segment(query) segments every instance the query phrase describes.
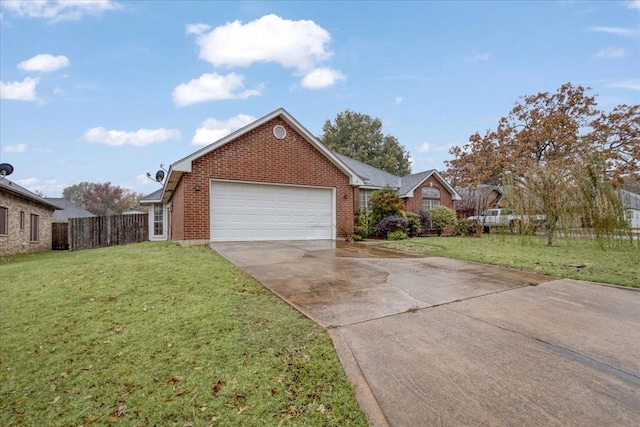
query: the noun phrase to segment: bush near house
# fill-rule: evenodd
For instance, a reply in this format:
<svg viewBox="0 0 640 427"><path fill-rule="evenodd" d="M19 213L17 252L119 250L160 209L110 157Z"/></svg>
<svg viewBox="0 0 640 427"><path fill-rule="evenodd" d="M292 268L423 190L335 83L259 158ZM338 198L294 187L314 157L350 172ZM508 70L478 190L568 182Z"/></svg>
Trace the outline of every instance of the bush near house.
<svg viewBox="0 0 640 427"><path fill-rule="evenodd" d="M409 222L405 217L398 215L394 215L385 218L381 221L375 226L375 234L381 237L388 238L390 233L398 232L402 232L406 236L409 230Z"/></svg>
<svg viewBox="0 0 640 427"><path fill-rule="evenodd" d="M432 229L434 229L438 236L441 236L444 229L448 227L455 227L457 223L457 217L455 211L445 206L436 206L430 210L429 215L431 222Z"/></svg>
<svg viewBox="0 0 640 427"><path fill-rule="evenodd" d="M374 191L369 202L369 208L373 216L374 221L376 224L383 220L384 218L392 216L399 216L404 212L402 202L396 191L391 188L385 188Z"/></svg>

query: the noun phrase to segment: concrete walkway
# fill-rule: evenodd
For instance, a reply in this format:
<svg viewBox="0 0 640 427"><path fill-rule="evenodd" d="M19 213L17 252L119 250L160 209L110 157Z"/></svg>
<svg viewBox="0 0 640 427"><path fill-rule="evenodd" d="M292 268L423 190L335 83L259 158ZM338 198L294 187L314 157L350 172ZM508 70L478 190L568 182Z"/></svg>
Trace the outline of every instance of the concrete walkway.
<svg viewBox="0 0 640 427"><path fill-rule="evenodd" d="M423 257L363 245L316 241L294 242L214 243L211 247L320 325L327 327L347 374L356 387L357 396L372 425L413 426L447 425L540 426L600 426L604 425L637 426L640 414L640 290L548 277L532 273L436 257Z"/></svg>

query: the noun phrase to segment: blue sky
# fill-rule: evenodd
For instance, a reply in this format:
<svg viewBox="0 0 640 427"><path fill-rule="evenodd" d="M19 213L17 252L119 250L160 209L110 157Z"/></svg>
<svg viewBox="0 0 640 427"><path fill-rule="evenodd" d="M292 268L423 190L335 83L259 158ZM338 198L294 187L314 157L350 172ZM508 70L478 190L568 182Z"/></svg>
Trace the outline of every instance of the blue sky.
<svg viewBox="0 0 640 427"><path fill-rule="evenodd" d="M413 157L413 172L434 168L442 171L451 146L465 144L471 134L493 128L522 95L556 91L564 82L591 87L601 109L609 110L618 104L640 104L640 1L431 2L231 1L1 1L0 6L0 161L14 165L13 182L58 198L65 187L84 181L110 183L147 194L160 187L145 176L167 166L230 132L282 106L314 135L320 135L325 121L348 109L383 119L383 133L396 136Z"/></svg>

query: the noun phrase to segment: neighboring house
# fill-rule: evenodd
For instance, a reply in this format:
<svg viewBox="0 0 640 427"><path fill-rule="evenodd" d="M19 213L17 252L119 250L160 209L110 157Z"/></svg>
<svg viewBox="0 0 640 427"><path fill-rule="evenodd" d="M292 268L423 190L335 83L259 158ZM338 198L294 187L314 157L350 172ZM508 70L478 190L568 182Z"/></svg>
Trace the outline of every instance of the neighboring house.
<svg viewBox="0 0 640 427"><path fill-rule="evenodd" d="M121 213L123 214L121 215L133 215L142 214L146 214L147 212L137 210L133 209L129 210Z"/></svg>
<svg viewBox="0 0 640 427"><path fill-rule="evenodd" d="M52 223L68 223L70 218L77 218L96 217L96 215L83 208L78 206L68 199L64 198L43 198L47 201L60 207L61 210L54 211Z"/></svg>
<svg viewBox="0 0 640 427"><path fill-rule="evenodd" d="M57 205L46 200L3 177L0 181L0 255L6 255L19 253L51 250L52 240L52 218L55 210L60 209Z"/></svg>
<svg viewBox="0 0 640 427"><path fill-rule="evenodd" d="M353 234L354 214L367 204L372 190L388 186L397 190L408 211L418 212L439 205L453 206L453 200L460 198L446 181L434 170L402 177L398 177L329 150L284 109L279 109L172 164L169 169L162 188L144 197L139 203L149 205L149 240L172 240L196 242L224 241L334 239Z"/></svg>
<svg viewBox="0 0 640 427"><path fill-rule="evenodd" d="M621 196L625 212L626 219L629 221L631 228L636 231L640 231L640 194L632 193L627 191L621 190Z"/></svg>
<svg viewBox="0 0 640 427"><path fill-rule="evenodd" d="M499 208L503 195L503 190L501 186L481 184L474 187L468 187L456 188L457 193L462 197L454 203L458 219L465 219L471 216L479 215L488 209L492 209Z"/></svg>

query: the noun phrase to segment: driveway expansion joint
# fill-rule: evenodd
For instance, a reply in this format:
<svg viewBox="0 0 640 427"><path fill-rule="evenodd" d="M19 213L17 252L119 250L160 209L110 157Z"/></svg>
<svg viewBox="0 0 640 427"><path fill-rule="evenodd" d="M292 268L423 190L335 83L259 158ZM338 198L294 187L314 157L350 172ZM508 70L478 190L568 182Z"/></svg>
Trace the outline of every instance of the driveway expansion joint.
<svg viewBox="0 0 640 427"><path fill-rule="evenodd" d="M630 372L586 354L580 352L565 346L512 329L494 323L453 309L449 307L443 307L447 310L504 331L516 334L528 339L541 343L555 353L559 355L589 366L602 372L609 374L627 382L636 387L640 387L640 376L632 372Z"/></svg>

